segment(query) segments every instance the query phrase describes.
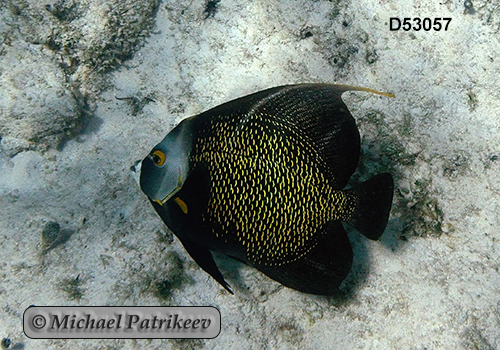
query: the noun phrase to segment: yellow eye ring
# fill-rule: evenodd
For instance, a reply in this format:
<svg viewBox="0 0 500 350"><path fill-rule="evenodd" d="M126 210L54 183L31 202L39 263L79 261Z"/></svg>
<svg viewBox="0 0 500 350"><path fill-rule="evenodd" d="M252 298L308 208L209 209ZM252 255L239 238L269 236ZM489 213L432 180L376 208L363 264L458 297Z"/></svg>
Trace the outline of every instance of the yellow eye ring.
<svg viewBox="0 0 500 350"><path fill-rule="evenodd" d="M163 152L159 150L155 150L151 155L151 158L156 166L161 167L165 164L166 157L164 153Z"/></svg>

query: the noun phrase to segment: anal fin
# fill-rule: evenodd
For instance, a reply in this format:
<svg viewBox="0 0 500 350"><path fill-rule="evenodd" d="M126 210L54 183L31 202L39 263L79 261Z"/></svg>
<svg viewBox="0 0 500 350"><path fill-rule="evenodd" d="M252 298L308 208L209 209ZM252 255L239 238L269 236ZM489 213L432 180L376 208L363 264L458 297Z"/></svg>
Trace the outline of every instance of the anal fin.
<svg viewBox="0 0 500 350"><path fill-rule="evenodd" d="M352 265L353 254L350 242L344 229L339 221L332 221L319 228L316 234L318 238L317 243L307 254L295 261L278 266L254 266L259 270L271 278L286 286L300 291L306 293L322 295L333 295L338 291L338 287L348 274Z"/></svg>

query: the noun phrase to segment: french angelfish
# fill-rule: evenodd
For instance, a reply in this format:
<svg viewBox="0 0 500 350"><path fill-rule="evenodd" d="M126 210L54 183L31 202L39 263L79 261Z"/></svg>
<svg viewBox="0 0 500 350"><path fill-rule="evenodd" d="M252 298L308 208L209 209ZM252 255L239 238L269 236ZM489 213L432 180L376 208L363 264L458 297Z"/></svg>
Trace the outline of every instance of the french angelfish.
<svg viewBox="0 0 500 350"><path fill-rule="evenodd" d="M140 186L165 224L171 229L197 264L232 294L230 287L219 270L210 251L222 253L252 266L285 286L307 293L326 295L334 294L351 269L353 256L351 245L341 222L345 222L370 239L377 240L382 235L387 223L393 196L393 179L389 173L382 173L350 189L344 189L357 166L360 154L360 136L354 119L341 98L342 92L354 90L371 92L391 96L371 89L341 85L319 84L302 84L276 87L251 94L223 104L182 121L150 152L141 165Z"/></svg>

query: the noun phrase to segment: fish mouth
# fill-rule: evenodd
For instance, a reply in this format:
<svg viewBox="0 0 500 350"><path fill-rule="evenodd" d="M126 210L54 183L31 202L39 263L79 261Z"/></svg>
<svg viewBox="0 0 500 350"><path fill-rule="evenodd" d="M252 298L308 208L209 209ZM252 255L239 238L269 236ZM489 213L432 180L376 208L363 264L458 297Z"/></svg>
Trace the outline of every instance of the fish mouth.
<svg viewBox="0 0 500 350"><path fill-rule="evenodd" d="M129 167L130 174L135 181L140 187L140 177L142 164L142 160L137 160Z"/></svg>

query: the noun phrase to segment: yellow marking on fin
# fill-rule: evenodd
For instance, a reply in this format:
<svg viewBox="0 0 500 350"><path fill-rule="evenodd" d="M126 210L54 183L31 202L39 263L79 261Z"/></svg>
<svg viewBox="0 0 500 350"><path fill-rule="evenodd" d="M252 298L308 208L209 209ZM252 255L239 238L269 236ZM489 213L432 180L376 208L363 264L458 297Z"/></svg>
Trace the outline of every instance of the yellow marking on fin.
<svg viewBox="0 0 500 350"><path fill-rule="evenodd" d="M186 214L188 213L188 208L185 202L180 199L181 198L177 197L173 199L178 204L182 211Z"/></svg>
<svg viewBox="0 0 500 350"><path fill-rule="evenodd" d="M158 200L154 200L155 202L162 206L163 206L163 202L162 201L157 199Z"/></svg>

